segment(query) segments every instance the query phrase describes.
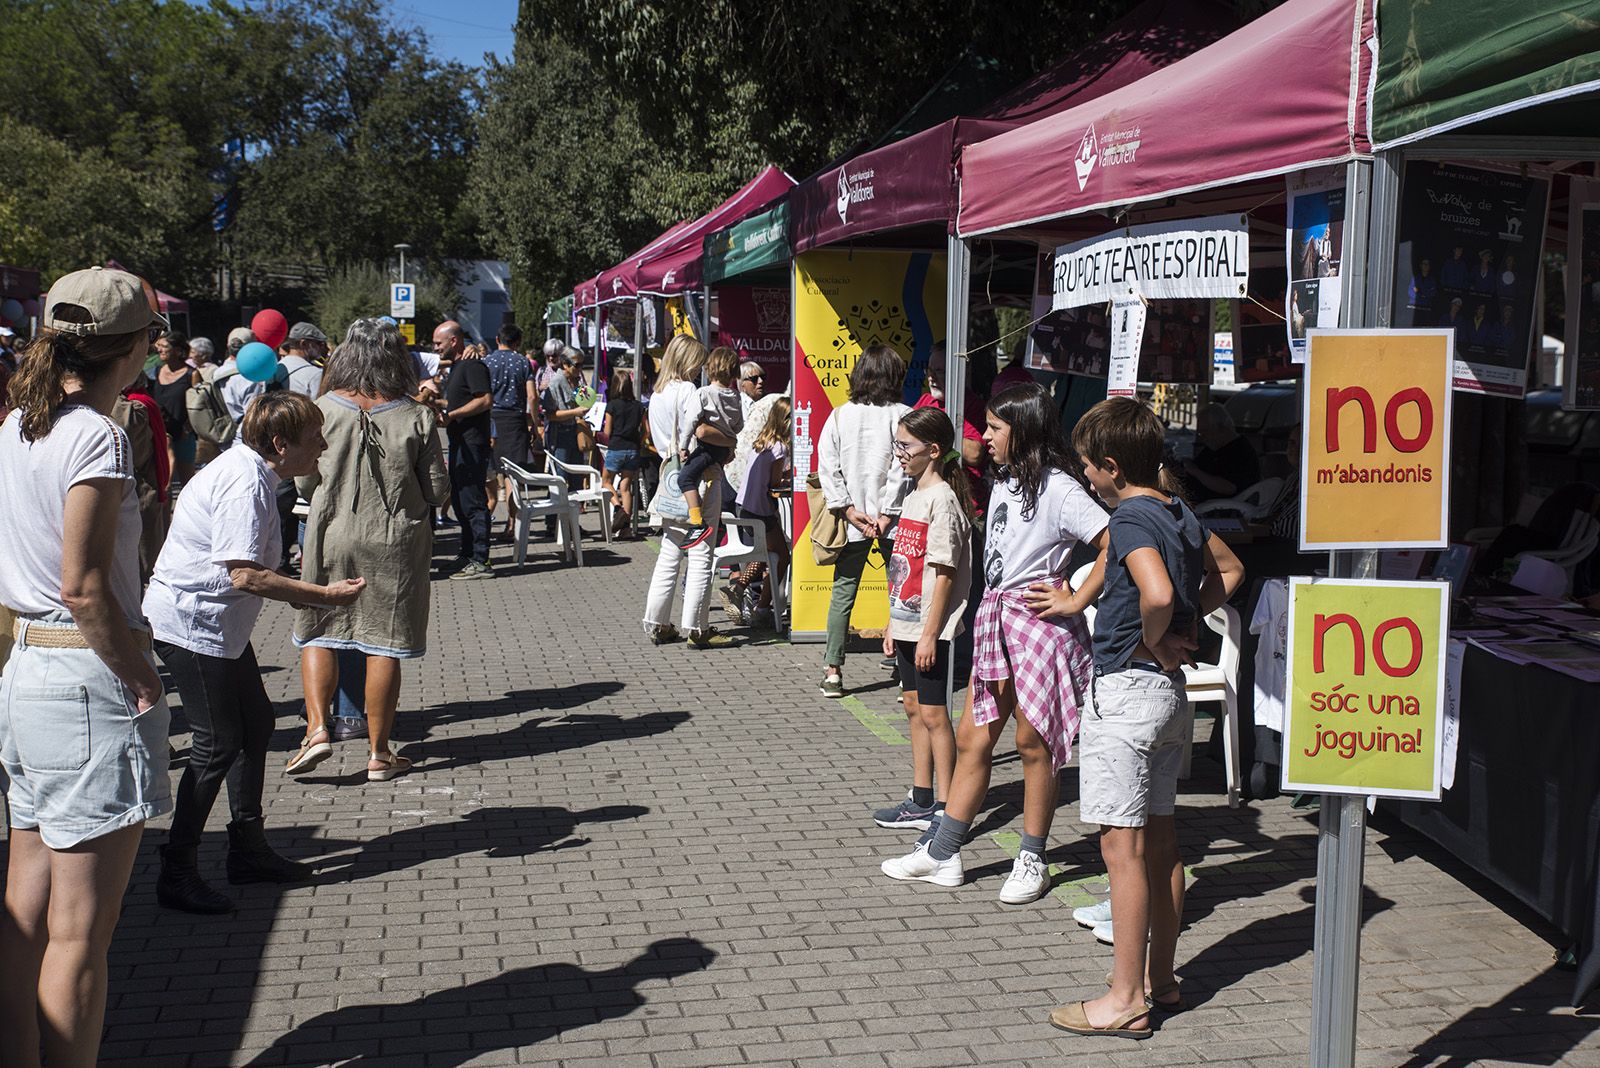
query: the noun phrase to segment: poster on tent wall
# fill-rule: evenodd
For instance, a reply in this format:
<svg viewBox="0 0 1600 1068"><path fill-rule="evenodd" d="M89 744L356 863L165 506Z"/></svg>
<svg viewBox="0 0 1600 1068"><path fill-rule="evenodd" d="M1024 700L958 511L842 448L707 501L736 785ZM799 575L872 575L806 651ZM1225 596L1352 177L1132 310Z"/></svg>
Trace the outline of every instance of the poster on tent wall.
<svg viewBox="0 0 1600 1068"><path fill-rule="evenodd" d="M1455 390L1521 399L1525 392L1536 317L1538 278L1550 185L1548 179L1425 161L1407 161L1397 231L1393 327L1436 327L1455 331Z"/></svg>
<svg viewBox="0 0 1600 1068"><path fill-rule="evenodd" d="M1143 329L1141 345L1136 336L1135 343L1138 353L1138 381L1156 383L1209 383L1212 358L1213 300L1187 299L1153 301L1148 305L1147 327ZM1113 306L1113 317L1117 316L1120 304ZM1113 365L1115 361L1115 334L1113 344Z"/></svg>
<svg viewBox="0 0 1600 1068"><path fill-rule="evenodd" d="M1563 373L1566 408L1600 409L1600 181L1573 178L1569 201L1569 213L1565 350Z"/></svg>
<svg viewBox="0 0 1600 1068"><path fill-rule="evenodd" d="M715 332L716 344L735 348L742 360L752 360L760 364L766 377L763 386L766 393L787 392L790 381L790 295L788 290L776 287L730 286L717 287L718 314Z"/></svg>
<svg viewBox="0 0 1600 1068"><path fill-rule="evenodd" d="M1106 306L1096 305L1061 311L1052 311L1051 276L1052 257L1047 255L1038 258L1031 319L1033 324L1028 333L1024 364L1028 369L1105 379L1108 374L1108 356L1111 342Z"/></svg>
<svg viewBox="0 0 1600 1068"><path fill-rule="evenodd" d="M1280 313L1274 309L1286 307L1287 273L1275 268L1264 267L1252 270L1249 280L1249 300L1232 302L1235 351L1235 380L1244 384L1300 377L1304 369L1303 361L1297 363L1291 354L1291 336Z"/></svg>
<svg viewBox="0 0 1600 1068"><path fill-rule="evenodd" d="M1289 282L1284 303L1290 355L1294 364L1305 363L1306 330L1339 327L1342 286L1339 267L1342 255L1345 193L1341 170L1321 170L1291 174L1287 180L1288 205L1287 209L1286 248Z"/></svg>
<svg viewBox="0 0 1600 1068"><path fill-rule="evenodd" d="M792 268L794 337L792 370L794 490L791 638L798 641L819 641L825 638L834 567L816 565L810 543L810 512L805 490L806 476L818 469L818 449L835 410L849 400L847 378L861 352L872 345L889 344L911 362L925 367L934 345L944 341L946 265L944 254L904 252L820 250L796 256ZM875 545L870 552L850 623L855 630L879 630L887 624L886 562Z"/></svg>
<svg viewBox="0 0 1600 1068"><path fill-rule="evenodd" d="M1142 298L1135 295L1117 298L1112 304L1108 370L1107 397L1136 397L1141 363L1141 343L1145 336L1148 306Z"/></svg>

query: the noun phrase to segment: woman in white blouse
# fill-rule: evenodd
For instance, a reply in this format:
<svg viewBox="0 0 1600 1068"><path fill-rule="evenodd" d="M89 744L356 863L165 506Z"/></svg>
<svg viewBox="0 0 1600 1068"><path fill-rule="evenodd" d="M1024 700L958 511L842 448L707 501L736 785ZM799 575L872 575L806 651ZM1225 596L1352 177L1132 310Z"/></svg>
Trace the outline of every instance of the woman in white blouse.
<svg viewBox="0 0 1600 1068"><path fill-rule="evenodd" d="M819 688L825 697L843 697L842 669L850 617L858 594L862 573L874 542L878 543L883 561L888 561L891 549L890 533L904 475L893 456L894 428L910 409L901 400L906 363L892 347L876 344L859 356L849 375L850 400L833 412L825 423L818 444L818 476L827 507L843 516L848 524L848 542L836 561L828 619L824 677Z"/></svg>
<svg viewBox="0 0 1600 1068"><path fill-rule="evenodd" d="M703 649L731 644L730 639L708 627L709 606L718 521L722 511L721 480L714 480L701 505L712 534L686 550L684 545L692 529L680 520L664 519L660 555L656 558L642 623L652 642L659 645L677 641L686 634L691 644ZM682 453L693 436L697 418L696 389L709 354L700 342L686 335L677 335L667 344L647 412L652 441L663 462ZM672 606L681 573L685 575L680 629L671 623ZM731 436L711 443L731 447L736 443Z"/></svg>

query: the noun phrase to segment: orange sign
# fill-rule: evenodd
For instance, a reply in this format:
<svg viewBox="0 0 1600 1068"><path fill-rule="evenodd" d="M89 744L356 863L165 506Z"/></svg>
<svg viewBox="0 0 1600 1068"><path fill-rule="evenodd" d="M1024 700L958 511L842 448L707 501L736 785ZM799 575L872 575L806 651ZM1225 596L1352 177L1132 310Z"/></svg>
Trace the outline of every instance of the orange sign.
<svg viewBox="0 0 1600 1068"><path fill-rule="evenodd" d="M1447 547L1449 457L1454 333L1449 330L1309 330L1302 437L1300 550Z"/></svg>

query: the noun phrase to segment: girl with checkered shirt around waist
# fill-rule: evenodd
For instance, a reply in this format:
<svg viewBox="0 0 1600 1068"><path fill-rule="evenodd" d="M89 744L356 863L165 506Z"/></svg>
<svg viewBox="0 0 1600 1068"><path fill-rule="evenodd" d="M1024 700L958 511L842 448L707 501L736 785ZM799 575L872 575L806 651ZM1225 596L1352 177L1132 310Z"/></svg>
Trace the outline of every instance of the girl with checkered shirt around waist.
<svg viewBox="0 0 1600 1068"><path fill-rule="evenodd" d="M1009 720L1015 722L1015 743L1025 771L1022 848L998 896L1003 904L1024 904L1040 898L1049 887L1043 853L1057 801L1059 770L1067 763L1093 676L1089 636L1081 612L1095 601L1103 581L1108 515L1074 476L1072 457L1060 435L1058 416L1045 390L1033 383L1006 388L987 405L984 441L994 461L1005 472L994 484L988 509L984 561L985 590L974 624L974 659L966 706L957 731L957 762L944 813L932 823L910 855L884 861L882 871L892 878L955 887L965 881L960 849L989 787L993 752ZM1102 555L1080 590L1069 589L1065 580L1073 550L1082 541Z"/></svg>

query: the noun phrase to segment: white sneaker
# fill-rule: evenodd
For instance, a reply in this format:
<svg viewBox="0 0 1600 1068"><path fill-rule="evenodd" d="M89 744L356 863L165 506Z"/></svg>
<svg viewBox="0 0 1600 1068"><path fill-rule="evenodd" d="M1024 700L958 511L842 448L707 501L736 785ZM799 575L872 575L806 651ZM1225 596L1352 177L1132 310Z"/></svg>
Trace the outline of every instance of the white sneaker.
<svg viewBox="0 0 1600 1068"><path fill-rule="evenodd" d="M1109 899L1093 905L1077 908L1072 911L1072 919L1081 926L1087 928L1092 928L1101 923L1109 923L1111 919L1111 907Z"/></svg>
<svg viewBox="0 0 1600 1068"><path fill-rule="evenodd" d="M1093 925L1092 932L1096 940L1102 944L1113 945L1113 925L1110 919Z"/></svg>
<svg viewBox="0 0 1600 1068"><path fill-rule="evenodd" d="M947 860L940 861L930 855L927 844L919 843L911 853L905 856L882 861L881 868L883 873L893 879L922 881L945 887L960 887L964 881L964 868L959 851Z"/></svg>
<svg viewBox="0 0 1600 1068"><path fill-rule="evenodd" d="M999 902L1006 904L1025 904L1036 900L1044 895L1049 885L1049 879L1043 858L1031 852L1021 851L1015 861L1012 871L1002 886L999 895Z"/></svg>

